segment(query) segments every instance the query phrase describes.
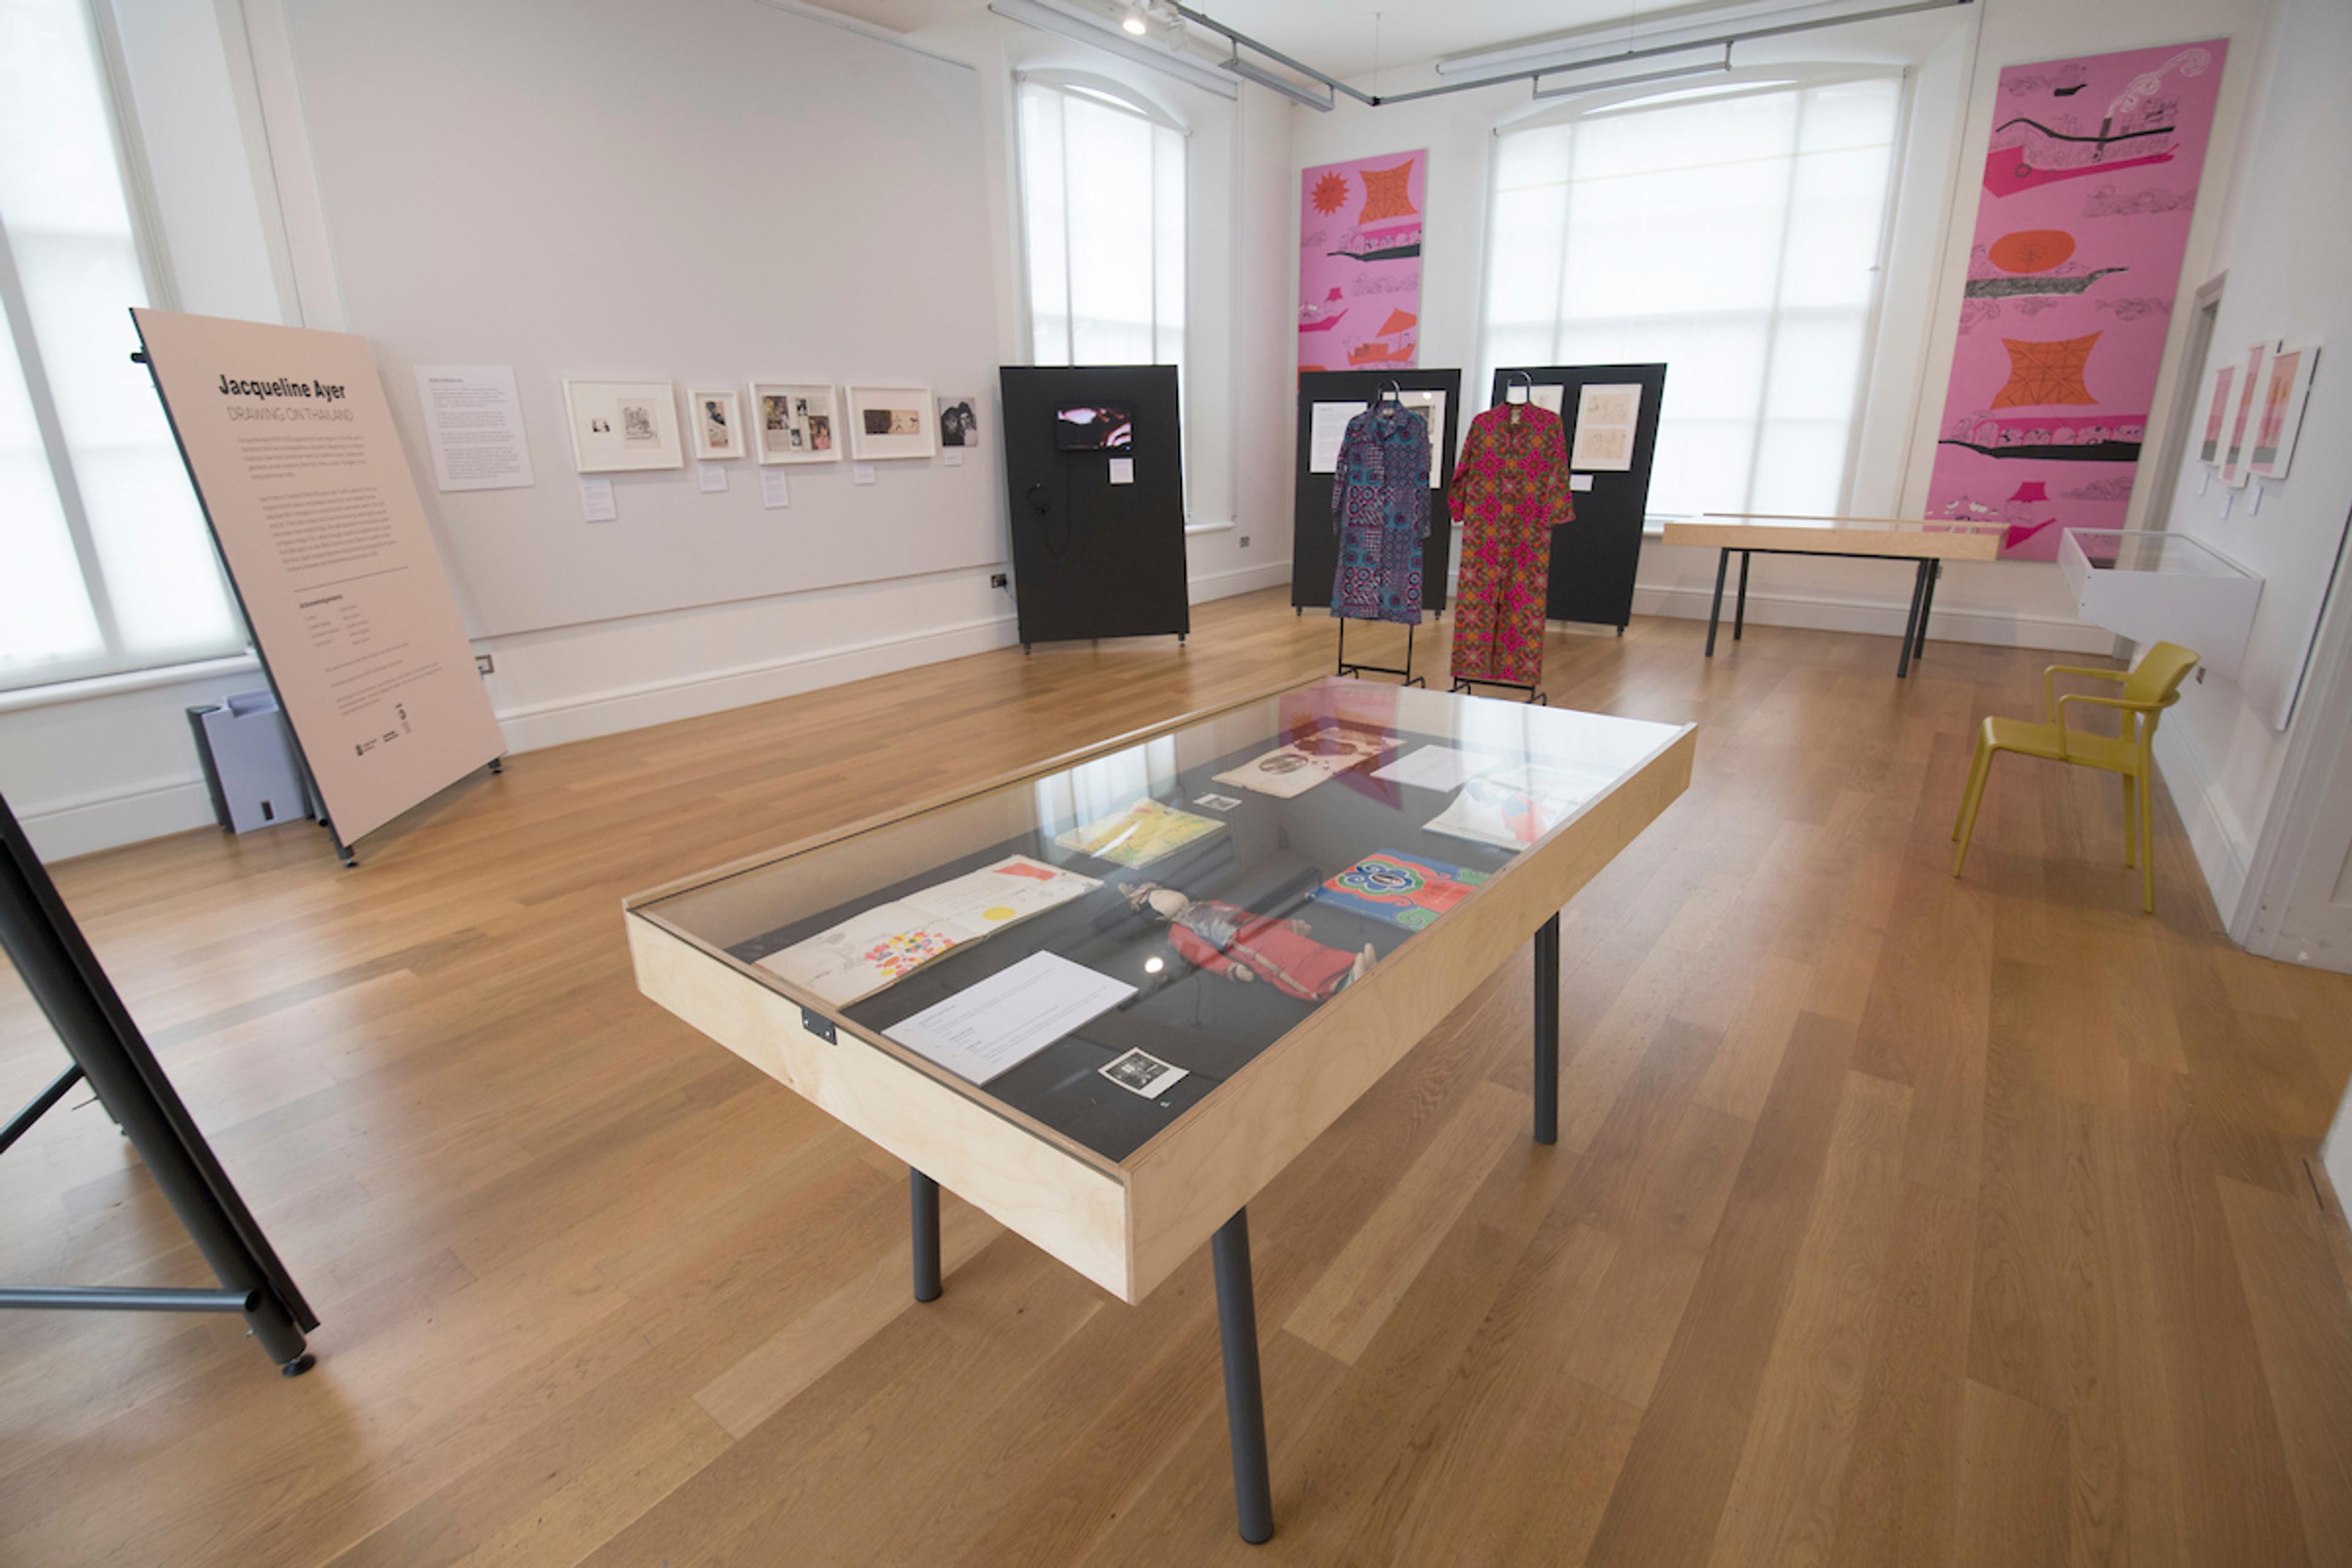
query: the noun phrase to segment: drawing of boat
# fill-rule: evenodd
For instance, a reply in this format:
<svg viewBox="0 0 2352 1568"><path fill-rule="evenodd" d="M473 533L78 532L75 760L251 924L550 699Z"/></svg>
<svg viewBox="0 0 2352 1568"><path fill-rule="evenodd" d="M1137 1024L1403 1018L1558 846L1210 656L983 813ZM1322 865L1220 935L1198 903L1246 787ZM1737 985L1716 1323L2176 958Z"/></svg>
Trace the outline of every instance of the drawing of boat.
<svg viewBox="0 0 2352 1568"><path fill-rule="evenodd" d="M1409 339L1394 344L1376 338L1355 345L1349 349L1348 358L1351 367L1405 363L1412 353L1412 342Z"/></svg>
<svg viewBox="0 0 2352 1568"><path fill-rule="evenodd" d="M1421 253L1421 226L1415 224L1381 232L1360 232L1350 243L1365 248L1330 250L1326 255L1368 262L1418 258Z"/></svg>
<svg viewBox="0 0 2352 1568"><path fill-rule="evenodd" d="M1988 153L1983 184L1997 199L2063 180L2171 162L2174 154L2168 152L2136 158L2056 168L2036 167L2023 148L1994 146Z"/></svg>
<svg viewBox="0 0 2352 1568"><path fill-rule="evenodd" d="M1959 433L1938 442L1972 450L2000 459L2025 458L2100 462L2134 462L2139 457L2147 416L2029 415L2002 417L1980 416L1952 426Z"/></svg>
<svg viewBox="0 0 2352 1568"><path fill-rule="evenodd" d="M1964 293L1969 298L1998 298L2046 295L2081 295L2104 277L2129 269L2120 266L2099 268L2085 274L2062 277L2045 276L1972 278L1967 281Z"/></svg>
<svg viewBox="0 0 2352 1568"><path fill-rule="evenodd" d="M1330 309L1331 302L1343 299L1341 289L1334 287L1329 289L1325 301L1303 306L1300 312L1303 318L1297 330L1302 332L1326 331L1334 328L1348 312L1345 307L1322 314Z"/></svg>

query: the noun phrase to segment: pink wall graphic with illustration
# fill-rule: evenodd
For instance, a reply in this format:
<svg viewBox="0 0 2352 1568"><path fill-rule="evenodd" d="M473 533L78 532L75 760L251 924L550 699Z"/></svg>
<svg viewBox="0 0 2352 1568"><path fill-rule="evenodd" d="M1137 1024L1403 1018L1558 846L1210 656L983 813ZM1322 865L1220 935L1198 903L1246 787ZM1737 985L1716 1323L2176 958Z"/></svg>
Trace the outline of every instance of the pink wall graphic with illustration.
<svg viewBox="0 0 2352 1568"><path fill-rule="evenodd" d="M1298 362L1301 371L1412 367L1417 362L1423 216L1425 203L1426 149L1307 168L1301 177Z"/></svg>
<svg viewBox="0 0 2352 1568"><path fill-rule="evenodd" d="M1954 359L1927 502L1927 518L2007 521L2004 558L2055 560L2061 530L2122 526L2146 434L2228 47L2219 40L2011 67L2000 74Z"/></svg>

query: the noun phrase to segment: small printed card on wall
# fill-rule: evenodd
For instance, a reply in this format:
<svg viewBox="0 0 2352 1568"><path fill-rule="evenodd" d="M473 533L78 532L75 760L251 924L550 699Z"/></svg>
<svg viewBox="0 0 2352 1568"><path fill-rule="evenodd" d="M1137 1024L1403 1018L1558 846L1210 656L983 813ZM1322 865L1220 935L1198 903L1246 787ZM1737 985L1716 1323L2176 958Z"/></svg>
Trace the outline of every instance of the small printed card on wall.
<svg viewBox="0 0 2352 1568"><path fill-rule="evenodd" d="M614 521L617 515L614 489L611 479L583 477L579 480L584 521L593 522Z"/></svg>
<svg viewBox="0 0 2352 1568"><path fill-rule="evenodd" d="M761 505L772 510L787 508L791 505L787 477L780 468L769 468L761 470Z"/></svg>
<svg viewBox="0 0 2352 1568"><path fill-rule="evenodd" d="M698 480L699 490L707 493L724 492L729 489L727 469L718 464L706 462L698 464Z"/></svg>
<svg viewBox="0 0 2352 1568"><path fill-rule="evenodd" d="M876 469L871 464L852 464L853 484L860 486L873 485L876 481Z"/></svg>

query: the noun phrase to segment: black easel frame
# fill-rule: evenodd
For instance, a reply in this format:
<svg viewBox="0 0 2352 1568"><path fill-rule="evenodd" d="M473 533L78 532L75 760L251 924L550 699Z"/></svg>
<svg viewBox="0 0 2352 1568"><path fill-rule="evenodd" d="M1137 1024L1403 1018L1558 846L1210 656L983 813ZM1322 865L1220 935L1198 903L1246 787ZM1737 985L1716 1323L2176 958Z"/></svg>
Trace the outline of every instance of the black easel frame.
<svg viewBox="0 0 2352 1568"><path fill-rule="evenodd" d="M298 1376L316 1363L304 1337L320 1323L180 1100L5 804L0 797L0 946L5 948L74 1064L11 1121L0 1138L3 1152L84 1079L131 1143L219 1281L220 1289L90 1287L0 1287L0 1309L233 1312L243 1315L253 1336L286 1376Z"/></svg>

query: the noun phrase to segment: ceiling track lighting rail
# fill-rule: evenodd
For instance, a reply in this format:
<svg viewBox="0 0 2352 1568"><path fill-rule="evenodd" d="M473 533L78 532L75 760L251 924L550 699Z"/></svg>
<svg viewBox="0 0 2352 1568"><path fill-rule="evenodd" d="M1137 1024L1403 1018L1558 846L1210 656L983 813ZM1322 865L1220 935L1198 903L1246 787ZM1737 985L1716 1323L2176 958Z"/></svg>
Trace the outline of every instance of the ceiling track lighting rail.
<svg viewBox="0 0 2352 1568"><path fill-rule="evenodd" d="M1404 102L1528 80L1537 98L1561 98L1679 76L1708 73L1729 68L1730 50L1735 45L1841 26L1971 5L1975 0L1910 0L1906 3L1864 11L1745 29L1717 37L1661 44L1585 60L1544 63L1501 74L1373 99L1373 106ZM1725 51L1723 63L1612 79L1544 90L1539 86L1541 79L1573 71L1633 64L1645 60L1717 47Z"/></svg>
<svg viewBox="0 0 2352 1568"><path fill-rule="evenodd" d="M1734 46L1824 28L1967 5L1975 0L1917 0L1866 10L1741 29L1717 37L1665 43L1591 58L1549 61L1493 75L1394 94L1370 94L1175 0L1167 5L1176 16L1225 39L1234 52L1213 68L1141 44L1113 25L1091 21L1033 0L992 0L989 9L1009 19L1085 41L1227 96L1233 96L1231 78L1253 82L1320 112L1329 112L1342 95L1370 109L1525 81L1537 100L1563 98L1689 76L1728 71ZM1626 76L1545 86L1545 79L1719 47L1722 58ZM1243 58L1244 48L1323 87L1322 96L1255 60Z"/></svg>

